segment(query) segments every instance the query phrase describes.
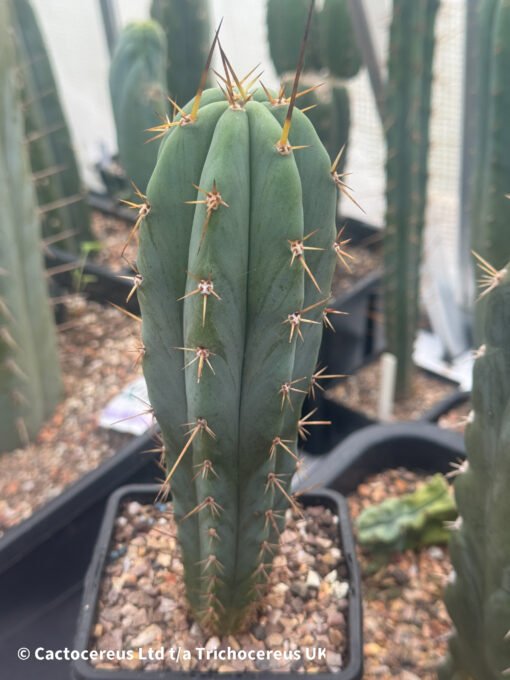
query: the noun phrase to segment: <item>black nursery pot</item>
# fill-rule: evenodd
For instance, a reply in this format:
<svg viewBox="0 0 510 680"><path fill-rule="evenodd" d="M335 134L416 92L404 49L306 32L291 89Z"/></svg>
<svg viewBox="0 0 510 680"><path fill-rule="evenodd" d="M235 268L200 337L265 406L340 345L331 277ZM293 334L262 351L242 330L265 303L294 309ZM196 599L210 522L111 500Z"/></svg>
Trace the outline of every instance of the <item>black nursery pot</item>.
<svg viewBox="0 0 510 680"><path fill-rule="evenodd" d="M459 434L439 428L431 423L416 422L414 423L398 423L390 425L373 425L358 431L348 437L328 454L310 463L300 485L304 488L318 486L331 488L343 494L350 494L368 477L384 470L402 467L413 470L419 470L430 474L440 472L445 474L452 471L452 464L466 458L463 438Z"/></svg>
<svg viewBox="0 0 510 680"><path fill-rule="evenodd" d="M74 286L72 265L75 265L74 270L82 270L86 281L83 286L83 291L88 298L104 304L112 303L122 307L135 314L139 314L140 310L136 295L136 293L126 302L132 288L132 283L119 277L123 272L114 273L107 268L88 262L83 263L79 257L50 245L45 252L45 262L47 269L61 267L62 271L57 272L52 275L52 279L57 283L60 288L67 290L73 290ZM126 269L128 275L133 273Z"/></svg>
<svg viewBox="0 0 510 680"><path fill-rule="evenodd" d="M151 432L136 438L96 469L88 473L38 510L28 519L8 531L0 540L0 656L2 662L1 676L16 680L25 680L36 677L40 680L70 680L70 664L65 661L40 662L34 659L34 650L39 647L50 649L72 648L84 579L101 524L106 504L111 493L122 484L154 482L160 475L157 453L145 453L156 445ZM19 660L15 651L21 647L26 647L33 652L29 660Z"/></svg>
<svg viewBox="0 0 510 680"><path fill-rule="evenodd" d="M377 322L382 305L382 268L366 274L350 288L333 299L328 305L332 309L347 313L343 315L332 314L329 318L334 330L325 328L319 358L320 365L328 367L328 373L343 374L350 374L383 350L384 340L382 324ZM344 226L343 238L350 239L349 246L359 246L364 245L369 249L376 249L380 244L383 230L352 219L348 219Z"/></svg>
<svg viewBox="0 0 510 680"><path fill-rule="evenodd" d="M330 426L313 429L306 441L301 442L302 449L311 456L323 456L353 433L366 427L382 424L367 415L361 410L357 410L331 399L326 395L321 393L316 401L305 400L304 414L316 408L314 419L331 422ZM470 397L470 392L457 389L439 401L414 422L436 423L440 417L466 402ZM437 376L433 376L450 383L458 388L457 384Z"/></svg>
<svg viewBox="0 0 510 680"><path fill-rule="evenodd" d="M362 613L360 572L356 559L354 541L347 503L341 495L331 490L320 490L311 494L305 494L299 499L304 506L323 506L328 508L339 517L339 543L348 572L349 598L347 625L347 663L344 669L338 673L325 673L312 676L321 680L361 680L363 671L362 664L363 660ZM108 554L114 527L114 523L119 511L119 505L127 500L135 500L141 503L153 503L160 486L150 485L133 485L120 488L111 497L107 506L99 536L87 575L79 618L74 650L87 650L95 617L102 574ZM274 672L213 673L164 671L149 671L107 670L95 669L85 661L79 660L72 663L72 676L74 680L188 680L192 678L233 677L256 680L282 680L306 677L306 674Z"/></svg>

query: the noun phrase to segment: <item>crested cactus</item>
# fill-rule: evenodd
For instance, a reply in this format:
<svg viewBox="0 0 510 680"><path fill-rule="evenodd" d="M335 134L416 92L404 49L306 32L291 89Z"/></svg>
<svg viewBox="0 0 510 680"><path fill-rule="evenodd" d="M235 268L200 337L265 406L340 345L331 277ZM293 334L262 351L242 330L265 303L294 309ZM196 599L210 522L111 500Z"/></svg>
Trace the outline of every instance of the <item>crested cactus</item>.
<svg viewBox="0 0 510 680"><path fill-rule="evenodd" d="M225 67L226 93L218 88L201 92L177 115L160 147L157 164L139 208L139 249L135 279L142 313L143 366L152 406L161 428L167 471L163 489L171 491L178 524L188 598L195 617L205 628L222 633L233 632L247 622L267 582L287 506L295 504L288 488L297 464L297 435L316 423L311 415L300 417L303 398L326 374L314 374L338 244L335 240L336 189L341 182L309 120L291 103L281 102L261 90L247 92L223 55Z"/></svg>
<svg viewBox="0 0 510 680"><path fill-rule="evenodd" d="M156 163L158 144L148 143L147 130L151 128L159 118L163 119L167 113L165 75L166 53L165 36L159 24L154 21L142 21L127 25L119 38L112 60L109 79L112 105L116 127L120 160L127 176L144 192Z"/></svg>
<svg viewBox="0 0 510 680"><path fill-rule="evenodd" d="M445 594L445 601L457 632L450 642L450 657L440 675L443 680L501 680L510 666L510 543L509 537L510 501L508 482L510 474L510 264L486 280L486 314L484 331L485 343L478 352L474 367L472 397L473 411L469 417L465 435L467 462L460 469L455 481L455 494L460 517L451 538L450 550L454 572Z"/></svg>
<svg viewBox="0 0 510 680"><path fill-rule="evenodd" d="M510 88L507 83L510 66L510 46L508 38L510 31L510 0L485 0L481 5L480 24L484 31L483 38L488 33L490 37L488 61L485 61L484 86L488 98L480 108L486 112L480 115L480 147L478 151L478 166L477 185L474 189L474 199L477 203L473 206L472 225L472 250L497 269L503 267L510 258L510 240L508 236L510 217L510 159L507 152L510 136L507 132L508 128L508 112L510 108ZM477 341L481 341L485 306L483 302L475 307L475 334Z"/></svg>
<svg viewBox="0 0 510 680"><path fill-rule="evenodd" d="M159 23L163 29L166 36L167 46L167 64L166 68L167 88L169 95L181 106L192 98L195 93L207 55L211 31L210 26L208 0L153 0L151 6L151 17Z"/></svg>
<svg viewBox="0 0 510 680"><path fill-rule="evenodd" d="M437 474L414 491L401 497L387 499L381 503L367 507L359 516L357 522L357 533L359 544L374 551L401 551L429 545L435 545L448 542L449 532L444 522L454 520L457 515L455 504L448 484L443 475Z"/></svg>
<svg viewBox="0 0 510 680"><path fill-rule="evenodd" d="M403 398L410 392L413 366L412 357L418 318L419 288L427 186L427 162L428 156L435 18L440 0L424 0L418 3L405 0L394 0L390 39L387 87L385 105L385 124L387 143L386 179L386 230L384 243L385 279L385 327L388 350L397 357L396 397Z"/></svg>
<svg viewBox="0 0 510 680"><path fill-rule="evenodd" d="M59 396L60 388L56 346L56 338L43 267L40 243L40 225L37 218L34 192L24 142L22 110L18 95L14 51L9 30L9 4L0 2L0 201L2 208L0 225L0 450L10 450L26 443L35 436L42 423L51 413Z"/></svg>
<svg viewBox="0 0 510 680"><path fill-rule="evenodd" d="M16 40L16 51L23 98L26 138L41 217L43 236L53 237L65 232L66 236L58 245L79 254L81 242L92 240L90 229L90 212L86 199L86 194L74 152L71 137L61 103L51 63L37 19L29 0L11 0L11 18Z"/></svg>

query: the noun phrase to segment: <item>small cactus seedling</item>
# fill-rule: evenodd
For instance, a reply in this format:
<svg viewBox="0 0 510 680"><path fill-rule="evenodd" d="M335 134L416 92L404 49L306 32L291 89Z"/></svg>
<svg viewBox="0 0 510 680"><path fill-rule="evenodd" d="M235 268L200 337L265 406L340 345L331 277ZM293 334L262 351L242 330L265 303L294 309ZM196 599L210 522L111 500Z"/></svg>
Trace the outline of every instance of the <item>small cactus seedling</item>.
<svg viewBox="0 0 510 680"><path fill-rule="evenodd" d="M413 367L412 356L417 326L421 259L425 216L433 56L434 52L434 29L439 0L424 0L417 2L394 0L390 39L387 88L385 106L385 124L387 141L386 184L387 213L384 246L385 272L385 327L388 350L397 357L396 398L405 398L410 390Z"/></svg>
<svg viewBox="0 0 510 680"><path fill-rule="evenodd" d="M211 32L209 16L208 0L153 0L151 6L151 17L159 23L163 29L166 36L167 52L166 70L167 90L172 99L182 105L194 96L196 84L200 78L207 55Z"/></svg>
<svg viewBox="0 0 510 680"><path fill-rule="evenodd" d="M460 517L451 538L450 550L454 572L445 594L445 601L456 630L455 636L450 641L450 657L440 674L441 680L503 680L510 665L510 557L510 495L507 490L510 472L510 264L496 272L491 282L487 279L486 309L484 333L485 344L477 351L473 374L472 404L473 410L468 420L465 435L467 461L456 477L454 487Z"/></svg>
<svg viewBox="0 0 510 680"><path fill-rule="evenodd" d="M225 633L237 630L247 621L267 582L287 507L296 505L288 488L297 464L297 436L319 422L312 413L301 418L301 405L309 387L330 376L314 373L335 260L335 214L337 181L326 153L306 116L295 107L299 69L290 104L278 104L262 90L247 90L248 77L238 78L222 50L224 88L202 91L205 75L195 99L180 110L162 142L158 160L140 209L138 266L140 278L137 290L142 311L143 365L152 406L162 431L167 471L163 491L171 490L182 550L188 598L196 620L207 629Z"/></svg>
<svg viewBox="0 0 510 680"><path fill-rule="evenodd" d="M358 540L361 545L373 551L400 551L449 542L449 533L444 522L455 520L457 513L449 486L443 475L437 474L414 491L399 498L390 498L379 504L367 507L360 515L357 521Z"/></svg>
<svg viewBox="0 0 510 680"><path fill-rule="evenodd" d="M147 143L150 139L147 132L159 118L164 121L167 115L165 75L166 51L165 36L159 25L153 21L134 22L125 27L120 37L114 53L110 69L110 90L116 128L120 161L128 177L142 191L146 190L148 182L156 163L158 144Z"/></svg>
<svg viewBox="0 0 510 680"><path fill-rule="evenodd" d="M60 393L60 385L56 345L56 337L43 266L40 239L40 225L37 217L34 193L24 139L22 111L18 91L9 13L10 7L7 3L0 3L0 203L1 207L0 234L0 450L10 450L25 444L36 435L42 423L52 413Z"/></svg>
<svg viewBox="0 0 510 680"><path fill-rule="evenodd" d="M19 78L21 82L25 128L33 179L36 189L44 237L53 238L62 235L59 245L77 254L80 252L80 243L93 240L90 230L90 213L86 199L86 192L81 177L70 134L60 100L58 90L51 63L34 11L29 0L11 0L11 19L15 36Z"/></svg>

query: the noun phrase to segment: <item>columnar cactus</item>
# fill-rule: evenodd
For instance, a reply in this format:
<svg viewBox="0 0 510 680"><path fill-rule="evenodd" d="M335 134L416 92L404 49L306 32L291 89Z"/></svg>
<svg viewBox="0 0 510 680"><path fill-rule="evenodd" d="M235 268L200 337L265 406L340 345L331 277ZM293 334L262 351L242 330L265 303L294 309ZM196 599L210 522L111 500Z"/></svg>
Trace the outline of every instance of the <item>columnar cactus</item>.
<svg viewBox="0 0 510 680"><path fill-rule="evenodd" d="M344 147L341 163L342 168L346 161L350 122L350 109L349 96L345 81L357 74L361 66L361 56L357 47L346 0L326 0L322 9L314 12L309 53L309 57L305 64L305 77L307 85L312 86L323 82L319 92L312 92L300 101L300 108L314 106L309 115L324 145L332 157L339 149ZM271 55L276 70L287 90L292 78L289 74L293 70L299 50L298 34L293 29L293 25L302 25L308 11L309 0L267 0L267 19L268 37Z"/></svg>
<svg viewBox="0 0 510 680"><path fill-rule="evenodd" d="M271 58L278 76L283 76L294 71L300 51L300 41L301 29L305 22L309 9L309 0L268 0L266 14L267 31ZM315 10L312 20L311 33L305 67L306 71L319 71L323 66L320 50L319 29L319 12Z"/></svg>
<svg viewBox="0 0 510 680"><path fill-rule="evenodd" d="M510 219L510 159L506 150L510 142L510 136L508 132L508 112L510 108L510 88L507 82L510 65L510 0L486 0L481 5L481 13L480 22L485 30L491 37L488 60L484 76L486 80L487 99L480 108L486 110L485 115L481 114L480 127L481 144L478 153L478 187L475 187L474 197L479 203L473 207L472 224L472 249L480 256L497 268L503 267L510 258L510 241L508 234ZM477 340L481 339L485 304L475 306Z"/></svg>
<svg viewBox="0 0 510 680"><path fill-rule="evenodd" d="M2 210L0 227L0 450L10 450L24 444L36 434L43 421L50 415L59 397L60 387L56 347L56 336L47 293L40 242L40 226L37 218L34 193L24 141L22 112L17 89L16 69L9 25L9 4L0 2L0 203Z"/></svg>
<svg viewBox="0 0 510 680"><path fill-rule="evenodd" d="M192 98L195 93L207 55L211 32L209 16L208 0L153 0L151 6L151 17L161 25L166 36L167 44L167 87L169 95L181 106Z"/></svg>
<svg viewBox="0 0 510 680"><path fill-rule="evenodd" d="M297 463L297 433L314 424L313 416L300 417L304 395L324 374L314 374L338 244L335 240L336 185L342 184L307 117L291 105L280 104L261 90L252 95L226 64L226 94L220 89L207 90L180 112L161 146L157 164L140 208L138 270L135 279L142 311L143 365L152 405L161 428L168 472L164 488L171 489L179 530L188 596L194 615L204 627L223 633L235 631L246 622L267 582L287 506L293 503L288 487Z"/></svg>
<svg viewBox="0 0 510 680"><path fill-rule="evenodd" d="M167 113L165 76L166 50L165 36L160 26L154 21L142 21L127 25L120 37L114 53L110 69L110 89L112 105L116 127L119 156L127 176L144 192L156 163L158 144L148 143L149 139L147 132L160 118L164 119Z"/></svg>
<svg viewBox="0 0 510 680"><path fill-rule="evenodd" d="M450 658L439 676L444 680L501 680L510 664L510 538L508 529L510 517L510 495L507 488L510 475L510 263L503 269L492 273L487 280L485 343L478 352L474 368L472 397L473 411L469 417L465 435L467 462L460 469L455 482L455 494L460 517L451 538L450 549L454 571L453 578L445 593L446 604L457 632L450 642Z"/></svg>
<svg viewBox="0 0 510 680"><path fill-rule="evenodd" d="M385 269L385 328L388 349L398 358L396 398L404 398L409 392L413 367L412 356L418 317L419 287L427 185L427 167L435 19L440 0L424 0L417 2L394 0L390 39L387 88L385 106L385 125L387 138L386 187L387 214L384 247Z"/></svg>
<svg viewBox="0 0 510 680"><path fill-rule="evenodd" d="M86 193L80 174L64 112L61 103L50 59L36 17L29 0L11 0L12 21L15 33L19 74L22 88L26 138L42 221L43 236L53 237L63 232L74 232L59 243L59 247L64 247L76 253L80 251L80 242L91 240L90 223L90 213L86 200Z"/></svg>

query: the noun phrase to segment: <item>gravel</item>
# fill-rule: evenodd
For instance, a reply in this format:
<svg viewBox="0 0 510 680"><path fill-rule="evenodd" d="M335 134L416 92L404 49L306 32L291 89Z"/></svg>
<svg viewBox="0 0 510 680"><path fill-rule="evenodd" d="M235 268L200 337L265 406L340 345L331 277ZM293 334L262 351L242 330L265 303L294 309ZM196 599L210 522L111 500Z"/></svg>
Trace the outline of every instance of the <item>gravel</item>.
<svg viewBox="0 0 510 680"><path fill-rule="evenodd" d="M161 660L141 659L136 654L132 660L100 661L95 665L102 668L126 668L156 670L164 668L205 671L273 670L303 672L337 672L342 668L346 645L346 625L348 585L345 580L346 569L337 542L337 519L329 510L319 507L306 508L302 519L288 512L286 528L281 537L281 552L275 559L268 592L261 604L259 615L249 629L240 634L223 637L207 635L190 619L185 597L179 549L174 538L176 529L170 504L142 505L132 502L124 506L116 522L115 533L110 549L110 560L105 570L91 648L97 650L142 648L144 655L148 655L148 648L177 648L191 650L190 659L173 660L168 656ZM260 651L265 658L252 660L239 658L221 659L214 652L227 649ZM325 660L307 660L305 649L326 648ZM277 651L299 653L300 659L287 660L274 658ZM200 659L197 648L209 650L214 659Z"/></svg>
<svg viewBox="0 0 510 680"><path fill-rule="evenodd" d="M365 677L380 680L395 678L402 680L436 680L436 668L446 654L448 637L451 632L451 623L442 599L442 594L451 570L449 555L445 547L432 546L426 549L396 553L388 560L358 549L358 556L362 572L365 646ZM424 479L424 475L401 468L388 470L367 479L348 500L353 521L367 505L378 503L391 496L399 496L412 492Z"/></svg>
<svg viewBox="0 0 510 680"><path fill-rule="evenodd" d="M353 375L337 383L326 394L336 402L358 411L362 411L366 416L377 420L377 414L380 380L380 361L374 361L361 368ZM453 384L434 377L416 368L413 377L410 398L395 403L394 420L413 420L419 418L442 399L451 394L457 389Z"/></svg>
<svg viewBox="0 0 510 680"><path fill-rule="evenodd" d="M107 307L73 296L68 300L68 321L58 331L64 395L52 418L44 425L35 442L25 448L0 454L0 535L32 514L38 508L61 493L64 489L118 451L132 436L98 427L98 415L107 402L140 374L140 367L134 367L135 349L138 343L139 324L112 307Z"/></svg>

